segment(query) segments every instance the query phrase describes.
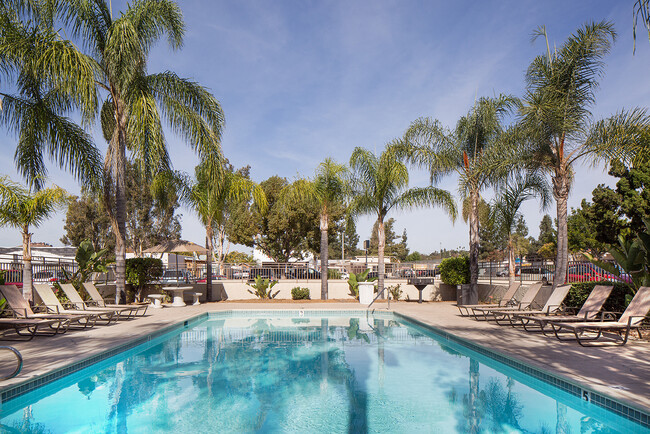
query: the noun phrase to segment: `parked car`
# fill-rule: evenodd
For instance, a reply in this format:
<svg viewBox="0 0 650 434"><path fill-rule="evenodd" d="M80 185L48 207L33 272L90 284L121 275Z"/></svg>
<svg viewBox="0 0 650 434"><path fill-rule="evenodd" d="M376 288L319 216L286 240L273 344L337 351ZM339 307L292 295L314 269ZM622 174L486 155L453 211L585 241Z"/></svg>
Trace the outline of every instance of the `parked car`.
<svg viewBox="0 0 650 434"><path fill-rule="evenodd" d="M189 274L187 270L183 269L166 269L163 273L161 280L163 284L188 283L194 283L194 278Z"/></svg>
<svg viewBox="0 0 650 434"><path fill-rule="evenodd" d="M243 278L247 278L250 280L255 280L259 276L273 280L278 280L280 275L279 270L270 268L260 267L254 267L256 268L251 268L249 272L247 277L241 277ZM241 274L244 275L244 273Z"/></svg>
<svg viewBox="0 0 650 434"><path fill-rule="evenodd" d="M63 276L55 274L55 272L51 271L38 271L33 273L32 278L33 283L46 283L52 286L56 282Z"/></svg>
<svg viewBox="0 0 650 434"><path fill-rule="evenodd" d="M221 280L226 278L225 275L214 273L212 273L212 281L217 280ZM201 278L197 280L197 283L206 283L207 281L207 273L204 272Z"/></svg>
<svg viewBox="0 0 650 434"><path fill-rule="evenodd" d="M436 273L435 269L429 269L425 270L417 270L416 272L416 276L419 277L435 277Z"/></svg>
<svg viewBox="0 0 650 434"><path fill-rule="evenodd" d="M604 280L619 281L629 283L632 281L631 277L626 274L622 274L619 276L614 275L591 263L574 263L569 266L567 270L567 282L598 281Z"/></svg>
<svg viewBox="0 0 650 434"><path fill-rule="evenodd" d="M235 279L248 279L250 275L249 271L248 270L234 269L236 270L232 270L232 278Z"/></svg>
<svg viewBox="0 0 650 434"><path fill-rule="evenodd" d="M288 270L287 269L286 277L289 279L321 279L321 274L319 271L312 268L293 268Z"/></svg>
<svg viewBox="0 0 650 434"><path fill-rule="evenodd" d="M515 276L521 276L522 278L526 277L526 280L540 280L545 285L553 281L554 274L549 270L545 268L541 267L531 266L526 266L522 267L515 267Z"/></svg>
<svg viewBox="0 0 650 434"><path fill-rule="evenodd" d="M507 269L503 269L499 270L494 274L498 277L508 277L509 275L509 270Z"/></svg>

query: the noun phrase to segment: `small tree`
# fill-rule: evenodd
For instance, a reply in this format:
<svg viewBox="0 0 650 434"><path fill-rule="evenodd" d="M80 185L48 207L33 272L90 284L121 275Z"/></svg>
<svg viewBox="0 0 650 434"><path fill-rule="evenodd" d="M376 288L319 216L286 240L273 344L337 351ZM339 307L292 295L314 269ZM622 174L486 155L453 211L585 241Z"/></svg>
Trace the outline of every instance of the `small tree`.
<svg viewBox="0 0 650 434"><path fill-rule="evenodd" d="M153 281L159 280L163 274L163 267L162 260L157 258L130 258L126 260L126 278L127 282L134 286L135 292L135 299L139 302L141 299L142 291L146 285Z"/></svg>
<svg viewBox="0 0 650 434"><path fill-rule="evenodd" d="M96 252L95 251L90 240L83 240L77 250L75 260L78 266L76 272L70 275L64 267L62 270L65 276L66 280L74 285L77 290L81 289L83 284L91 273L98 272L104 273L107 272L107 261L106 256L110 251L107 249L102 249Z"/></svg>
<svg viewBox="0 0 650 434"><path fill-rule="evenodd" d="M54 214L58 208L65 205L68 200L68 196L64 189L56 186L33 193L3 176L0 180L0 226L9 226L21 229L23 249L23 295L26 300L32 300L32 272L31 239L30 226L37 227L44 221Z"/></svg>

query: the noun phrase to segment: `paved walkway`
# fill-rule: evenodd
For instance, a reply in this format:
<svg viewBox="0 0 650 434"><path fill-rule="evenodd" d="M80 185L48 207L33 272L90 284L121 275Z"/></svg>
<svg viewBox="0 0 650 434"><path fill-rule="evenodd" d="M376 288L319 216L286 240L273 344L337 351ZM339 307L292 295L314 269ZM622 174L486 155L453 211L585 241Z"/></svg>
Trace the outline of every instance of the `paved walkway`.
<svg viewBox="0 0 650 434"><path fill-rule="evenodd" d="M633 339L624 347L605 347L583 348L576 343L562 342L536 334L460 317L456 308L450 303L425 303L400 302L391 304L391 310L411 317L549 372L561 375L570 380L650 412L650 343ZM340 302L232 302L228 301L181 308L149 309L146 317L107 326L98 326L88 331L72 331L64 335L51 338L37 337L29 342L11 342L23 355L25 365L19 377L0 383L1 390L86 358L116 346L205 312L241 309L363 309L358 303ZM0 366L6 366L6 356L2 355ZM383 303L378 309L387 308Z"/></svg>

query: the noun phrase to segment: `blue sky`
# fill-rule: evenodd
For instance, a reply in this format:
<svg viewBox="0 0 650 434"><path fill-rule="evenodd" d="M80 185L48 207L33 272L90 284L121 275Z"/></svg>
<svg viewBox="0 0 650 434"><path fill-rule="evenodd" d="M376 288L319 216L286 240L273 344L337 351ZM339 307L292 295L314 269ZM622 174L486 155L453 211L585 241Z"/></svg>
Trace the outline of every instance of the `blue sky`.
<svg viewBox="0 0 650 434"><path fill-rule="evenodd" d="M380 152L388 141L401 135L412 120L422 116L434 117L450 127L469 109L476 97L506 93L521 96L524 90L524 73L533 57L546 51L542 41L531 43L530 34L538 25L546 25L552 43L559 45L585 21L611 20L619 33L611 54L605 59L607 66L593 111L596 118L605 117L624 108L650 105L650 47L645 33L640 33L636 55L632 54L632 1L528 1L453 2L439 1L215 1L179 0L186 21L187 31L183 49L172 52L163 40L151 53L149 71L172 70L209 88L222 104L227 118L222 150L236 167L250 164L252 177L258 182L276 174L290 178L311 175L318 164L328 156L345 163L356 145ZM468 245L468 226L460 220L453 225L441 210L430 209L395 213L398 233L407 228L410 249L425 252ZM600 183L614 185L605 168L579 166L569 206L577 206ZM166 136L175 168L192 173L197 160L188 147L171 133ZM34 240L60 245L65 215L64 211L34 231ZM18 179L12 164L16 138L0 132L0 152L3 164L2 173ZM183 237L201 243L205 232L190 210L182 209ZM538 204L531 201L522 208L531 233L536 236L541 215ZM76 194L80 188L70 176L50 165L52 181ZM18 245L21 238L15 229L1 228L0 245ZM357 225L361 240L369 236L373 218L360 217ZM412 170L411 185L425 185L428 180L426 173ZM457 180L451 176L438 185L457 194ZM115 15L126 2L113 1ZM100 135L95 134L100 149L106 150ZM554 206L547 211L554 216Z"/></svg>

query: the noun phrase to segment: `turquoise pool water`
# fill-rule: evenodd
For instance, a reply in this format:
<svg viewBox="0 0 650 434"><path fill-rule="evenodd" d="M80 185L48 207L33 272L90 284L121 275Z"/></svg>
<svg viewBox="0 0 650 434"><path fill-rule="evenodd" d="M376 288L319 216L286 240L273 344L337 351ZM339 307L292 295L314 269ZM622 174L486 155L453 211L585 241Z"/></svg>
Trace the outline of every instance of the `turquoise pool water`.
<svg viewBox="0 0 650 434"><path fill-rule="evenodd" d="M441 342L428 331L398 320L355 317L250 318L233 316L227 318L211 319L161 337L143 348L136 348L5 403L0 414L0 432L68 433L105 432L133 433L270 432L394 432L399 433L450 432L607 433L647 432L642 427L515 370L450 342Z"/></svg>

